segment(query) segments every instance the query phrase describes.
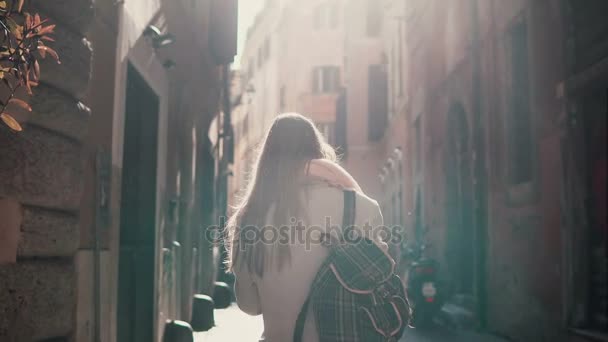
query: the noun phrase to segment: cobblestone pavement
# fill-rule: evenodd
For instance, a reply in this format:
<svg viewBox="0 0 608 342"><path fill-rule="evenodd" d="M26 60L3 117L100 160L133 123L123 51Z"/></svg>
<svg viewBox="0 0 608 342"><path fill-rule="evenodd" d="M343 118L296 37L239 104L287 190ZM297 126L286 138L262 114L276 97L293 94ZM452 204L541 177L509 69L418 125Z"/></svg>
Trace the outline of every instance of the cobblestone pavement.
<svg viewBox="0 0 608 342"><path fill-rule="evenodd" d="M215 316L216 326L208 332L196 334L195 339L196 342L257 342L263 330L263 322L261 316L250 316L240 311L234 303L229 309L215 310ZM454 332L441 328L437 328L430 331L418 331L414 329L408 330L400 342L503 342L505 341L491 336L462 332Z"/></svg>

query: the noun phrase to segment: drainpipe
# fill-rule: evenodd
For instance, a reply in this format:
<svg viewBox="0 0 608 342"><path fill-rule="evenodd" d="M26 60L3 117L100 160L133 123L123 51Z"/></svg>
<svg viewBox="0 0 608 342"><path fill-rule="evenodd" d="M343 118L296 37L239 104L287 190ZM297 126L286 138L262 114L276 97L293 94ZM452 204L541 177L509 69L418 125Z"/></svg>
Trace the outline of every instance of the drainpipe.
<svg viewBox="0 0 608 342"><path fill-rule="evenodd" d="M487 236L487 184L485 162L485 149L484 126L481 104L482 91L481 84L481 43L478 5L477 0L470 0L471 19L472 67L472 93L473 135L474 143L473 148L474 170L474 225L476 241L476 258L475 267L476 269L475 286L477 298L477 311L479 315L480 326L483 330L487 325L487 314L486 310L487 306L486 279L486 264L487 258L486 254Z"/></svg>

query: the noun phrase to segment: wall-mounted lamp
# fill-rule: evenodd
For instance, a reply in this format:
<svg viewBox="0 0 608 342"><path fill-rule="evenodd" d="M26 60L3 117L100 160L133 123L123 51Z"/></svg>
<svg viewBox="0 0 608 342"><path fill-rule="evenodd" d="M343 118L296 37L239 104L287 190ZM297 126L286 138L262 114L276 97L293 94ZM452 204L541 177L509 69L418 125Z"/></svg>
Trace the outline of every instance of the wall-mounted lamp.
<svg viewBox="0 0 608 342"><path fill-rule="evenodd" d="M150 25L144 30L143 34L145 37L149 37L152 41L154 48L159 48L167 46L175 42L175 37L171 34L168 33L164 34L157 27Z"/></svg>
<svg viewBox="0 0 608 342"><path fill-rule="evenodd" d="M161 30L154 26L155 25L150 25L144 30L143 34L144 36L152 38L157 37L162 35Z"/></svg>
<svg viewBox="0 0 608 342"><path fill-rule="evenodd" d="M160 36L155 39L153 39L153 43L155 48L159 48L167 46L174 43L175 42L175 38L173 35L169 34L165 34Z"/></svg>

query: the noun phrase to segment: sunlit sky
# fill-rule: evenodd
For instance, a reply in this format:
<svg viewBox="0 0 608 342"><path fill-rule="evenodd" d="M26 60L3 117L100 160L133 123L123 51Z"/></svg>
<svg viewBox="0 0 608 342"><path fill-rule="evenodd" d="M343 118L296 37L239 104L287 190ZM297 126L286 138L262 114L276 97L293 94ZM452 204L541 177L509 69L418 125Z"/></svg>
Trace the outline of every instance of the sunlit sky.
<svg viewBox="0 0 608 342"><path fill-rule="evenodd" d="M236 56L233 68L237 69L241 67L240 66L241 52L244 46L248 28L253 24L256 14L260 11L265 1L266 0L239 0L239 15L238 46L238 50L239 54Z"/></svg>

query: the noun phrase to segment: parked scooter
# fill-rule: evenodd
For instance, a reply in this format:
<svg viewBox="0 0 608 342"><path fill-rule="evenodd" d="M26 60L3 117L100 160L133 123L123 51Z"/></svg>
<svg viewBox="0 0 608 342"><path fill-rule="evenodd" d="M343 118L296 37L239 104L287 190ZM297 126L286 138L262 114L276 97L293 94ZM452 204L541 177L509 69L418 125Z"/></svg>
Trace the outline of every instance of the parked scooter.
<svg viewBox="0 0 608 342"><path fill-rule="evenodd" d="M423 329L432 326L433 319L441 309L445 296L437 278L439 268L439 264L436 260L426 257L425 253L430 246L424 243L418 243L413 246L405 248L406 256L410 261L407 279L407 293L413 309L412 326Z"/></svg>

